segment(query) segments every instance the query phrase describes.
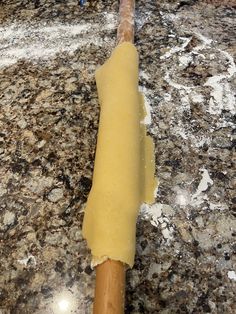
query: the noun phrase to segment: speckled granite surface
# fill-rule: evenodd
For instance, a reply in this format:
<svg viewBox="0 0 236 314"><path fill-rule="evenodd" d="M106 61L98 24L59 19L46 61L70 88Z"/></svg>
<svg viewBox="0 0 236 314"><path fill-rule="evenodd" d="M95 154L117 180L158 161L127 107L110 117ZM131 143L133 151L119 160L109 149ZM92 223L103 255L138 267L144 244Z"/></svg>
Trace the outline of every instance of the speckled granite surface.
<svg viewBox="0 0 236 314"><path fill-rule="evenodd" d="M93 295L94 273L91 269L89 252L81 235L83 209L91 184L99 111L94 75L95 68L106 60L115 44L117 1L89 1L82 9L76 1L38 1L0 1L1 36L0 41L2 66L0 72L0 248L0 313L90 313ZM139 218L137 228L137 254L134 268L127 273L126 313L236 313L236 261L235 128L235 101L236 69L234 61L236 53L235 33L236 10L233 1L196 1L137 1L137 26L136 43L140 53L140 85L152 110L152 123L148 128L156 143L156 168L159 181L157 203L151 207L143 206ZM46 56L30 52L38 29L46 37L53 36L45 27L59 24L87 25L88 32L84 34L77 30L70 39L54 36ZM59 39L68 44L68 50L57 51L54 55ZM19 38L27 44L30 50L19 53ZM17 35L17 29L35 29L29 34ZM69 45L81 42L82 35L86 42L73 48ZM14 23L13 33L6 34Z"/></svg>

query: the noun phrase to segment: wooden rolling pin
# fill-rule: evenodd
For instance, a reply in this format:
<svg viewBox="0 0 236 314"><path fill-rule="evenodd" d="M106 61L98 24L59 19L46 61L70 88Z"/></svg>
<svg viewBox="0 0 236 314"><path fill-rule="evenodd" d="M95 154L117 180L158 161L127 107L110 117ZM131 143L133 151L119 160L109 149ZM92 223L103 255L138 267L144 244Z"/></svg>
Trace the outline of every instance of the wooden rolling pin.
<svg viewBox="0 0 236 314"><path fill-rule="evenodd" d="M96 267L96 282L95 295L93 309L93 314L124 314L125 292L125 288L126 266L122 262L111 260L109 259ZM133 42L134 38L134 16L135 0L120 0L119 20L119 24L117 34L117 44L120 44L124 42Z"/></svg>

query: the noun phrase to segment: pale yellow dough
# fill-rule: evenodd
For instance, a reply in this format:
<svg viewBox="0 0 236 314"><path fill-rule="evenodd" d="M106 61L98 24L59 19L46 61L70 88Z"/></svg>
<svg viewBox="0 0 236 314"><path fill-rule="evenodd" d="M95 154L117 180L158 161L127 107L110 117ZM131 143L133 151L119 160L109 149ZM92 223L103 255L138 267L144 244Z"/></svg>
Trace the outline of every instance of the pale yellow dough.
<svg viewBox="0 0 236 314"><path fill-rule="evenodd" d="M83 233L93 254L93 266L108 258L121 261L132 267L134 262L135 246L136 222L139 209L142 202L152 203L154 199L154 191L156 187L156 180L154 176L155 165L154 160L154 146L151 138L147 136L145 126L140 123L144 115L143 98L138 89L138 54L135 46L130 43L123 43L116 47L112 55L105 64L96 71L96 80L101 110L92 188L90 192L85 210L85 215L83 225Z"/></svg>

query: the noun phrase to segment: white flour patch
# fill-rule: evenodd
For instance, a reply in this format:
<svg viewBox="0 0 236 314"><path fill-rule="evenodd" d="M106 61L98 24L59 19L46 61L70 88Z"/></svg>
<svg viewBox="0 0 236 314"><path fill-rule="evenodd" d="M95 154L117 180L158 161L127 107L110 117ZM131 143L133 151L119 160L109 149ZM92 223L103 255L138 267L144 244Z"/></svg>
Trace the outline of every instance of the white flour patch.
<svg viewBox="0 0 236 314"><path fill-rule="evenodd" d="M199 170L202 172L202 178L200 181L196 191L192 196L191 194L191 199L189 205L196 207L200 206L206 201L209 203L208 195L202 192L206 192L208 188L214 184L213 180L211 179L207 169L203 168Z"/></svg>
<svg viewBox="0 0 236 314"><path fill-rule="evenodd" d="M189 129L184 125L183 125L181 121L175 122L177 121L173 118L171 121L171 126L172 132L173 134L181 136L182 139L189 142L191 146L191 147L195 147L198 148L203 147L206 143L208 146L211 142L211 138L209 134L207 135L200 135L192 134L191 130ZM179 113L182 109L182 112L184 107L178 109Z"/></svg>
<svg viewBox="0 0 236 314"><path fill-rule="evenodd" d="M179 65L184 67L184 68L188 66L191 62L192 60L192 56L190 55L183 55L179 57Z"/></svg>
<svg viewBox="0 0 236 314"><path fill-rule="evenodd" d="M170 225L170 221L167 217L167 216L172 214L173 212L172 208L168 205L159 203L156 203L152 205L142 204L140 211L140 216L141 214L142 219L149 220L152 225L156 227L161 228L161 230L163 237L166 241L167 245L173 238L173 234L174 230L172 226Z"/></svg>
<svg viewBox="0 0 236 314"><path fill-rule="evenodd" d="M225 204L221 204L219 203L215 204L210 202L209 201L208 195L203 192L206 192L208 188L214 184L213 180L211 179L207 169L204 168L200 170L202 174L202 177L198 185L196 192L193 194L190 193L190 190L180 189L182 188L177 187L173 189L176 193L175 202L175 204L181 207L190 206L199 207L197 206L202 206L202 205L206 200L209 205L210 210L224 210L228 208Z"/></svg>
<svg viewBox="0 0 236 314"><path fill-rule="evenodd" d="M103 13L100 20L104 20L102 27L96 23L72 24L46 24L44 23L35 25L21 24L16 23L0 27L0 68L10 66L20 60L25 60L36 61L40 59L43 60L48 60L54 58L57 54L65 52L70 53L81 47L92 44L98 46L103 46L107 44L100 31L116 29L116 23L117 23L114 15L110 13ZM108 44L113 45L111 41Z"/></svg>
<svg viewBox="0 0 236 314"><path fill-rule="evenodd" d="M209 137L201 136L203 137L197 136L191 136L191 140L195 147L200 148L204 146L206 143L206 145L210 145L211 141L211 138Z"/></svg>
<svg viewBox="0 0 236 314"><path fill-rule="evenodd" d="M190 96L192 101L195 103L203 103L204 101L205 100L203 95L201 94L199 94L195 92L192 92Z"/></svg>
<svg viewBox="0 0 236 314"><path fill-rule="evenodd" d="M194 104L198 104L211 114L216 115L220 115L223 110L229 110L233 115L236 111L234 95L230 85L230 79L236 74L236 66L233 58L228 52L215 48L211 39L206 37L199 33L195 32L191 38L180 37L184 44L172 48L160 58L167 62L171 62L172 58L176 58L178 63L176 69L172 66L166 68L166 64L164 65L165 71L164 80L175 90L179 93L181 104L175 107L180 117L187 117L184 115L188 114L191 115L191 107ZM210 65L212 60L219 58L227 65L226 71L220 73L212 76L206 80L207 81L200 86L192 86L191 82L182 84L181 80L175 78L177 76L188 66L193 62L200 62L202 60ZM214 129L211 127L208 134L196 134L192 129L190 124L183 123L181 118L177 121L173 117L171 124L172 133L181 136L185 141L189 141L191 146L198 148L211 143L211 133ZM199 41L198 45L188 52L185 49L188 44L194 35ZM231 121L220 121L220 118L215 124L214 128L227 127L232 126ZM203 95L205 91L210 94L208 102ZM172 98L170 92L170 98L164 97L165 102L171 102ZM211 52L209 57L208 52Z"/></svg>
<svg viewBox="0 0 236 314"><path fill-rule="evenodd" d="M193 48L191 52L185 52L186 47L192 38L179 37L185 42L182 45L171 48L167 53L160 57L161 60L167 59L176 54L178 55L179 67L185 69L193 60L193 56L196 55L200 56L206 60L206 56L202 51L211 49L216 52L210 54L210 61L215 59L215 56L220 53L222 57L222 61L228 61L228 66L226 72L220 73L212 76L208 78L204 85L211 88L208 112L214 115L220 115L223 110L227 110L234 114L236 113L236 106L234 94L231 89L229 81L236 73L236 66L233 57L227 52L223 50L214 48L212 46L213 41L199 33L194 34L201 42L199 45ZM194 103L201 103L204 98L200 93L197 93L195 86L189 86L176 82L172 78L172 71L168 70L164 78L168 83L171 86L181 92L181 99L182 103L186 108L186 104L191 98ZM192 93L194 93L199 96L192 96Z"/></svg>
<svg viewBox="0 0 236 314"><path fill-rule="evenodd" d="M199 32L195 32L196 36L203 42L201 43L203 44L199 45L192 50L196 51L200 51L200 50L204 49L212 44L213 40L206 37L200 33Z"/></svg>
<svg viewBox="0 0 236 314"><path fill-rule="evenodd" d="M228 81L231 77L235 75L236 71L236 66L233 58L228 52L218 49L218 50L228 61L228 66L226 74L221 74L215 75L209 78L204 85L212 87L211 97L209 103L209 113L216 115L217 114L221 114L222 110L228 110L232 112L232 114L236 114L236 106L234 94L231 90L230 85Z"/></svg>
<svg viewBox="0 0 236 314"><path fill-rule="evenodd" d="M228 271L228 273L227 274L229 279L236 281L236 275L235 271Z"/></svg>
<svg viewBox="0 0 236 314"><path fill-rule="evenodd" d="M166 93L163 95L164 101L169 102L170 102L172 98L171 94L167 93Z"/></svg>
<svg viewBox="0 0 236 314"><path fill-rule="evenodd" d="M178 187L179 186L173 188L173 190L176 194L175 200L175 204L179 206L180 207L192 206L196 208L200 206L202 208L209 208L210 210L214 210L223 211L228 209L228 208L227 204L222 203L218 202L219 203L214 203L210 201L207 194L202 192L206 192L207 188L212 185L213 185L213 182L209 176L208 172L204 172L202 176L202 178L198 186L197 191L196 193L192 194L191 194L190 190L186 189L182 189ZM204 207L202 207L202 203L207 202L207 205ZM203 170L207 171L206 169Z"/></svg>
<svg viewBox="0 0 236 314"><path fill-rule="evenodd" d="M177 189L176 190L177 194L176 196L175 203L181 207L184 207L190 204L191 198L191 197L190 193L186 190L184 190L179 188Z"/></svg>
<svg viewBox="0 0 236 314"><path fill-rule="evenodd" d="M118 22L118 15L114 13L109 13L105 12L104 14L106 21L105 26L106 24L106 29L112 30L116 28L117 28Z"/></svg>
<svg viewBox="0 0 236 314"><path fill-rule="evenodd" d="M179 37L183 42L184 43L180 46L177 46L172 48L159 58L162 60L170 58L172 55L178 52L184 51L186 46L188 45L192 38L193 37L187 38L183 37Z"/></svg>
<svg viewBox="0 0 236 314"><path fill-rule="evenodd" d="M211 179L207 169L204 168L199 170L202 172L202 177L201 181L200 181L196 192L195 193L192 197L194 199L196 199L201 193L206 191L209 187L210 186L214 184L213 180Z"/></svg>
<svg viewBox="0 0 236 314"><path fill-rule="evenodd" d="M148 204L143 204L141 207L141 213L143 218L150 219L150 223L154 226L157 227L159 224L158 219L161 218L162 214L161 208L161 204L155 204L151 206L147 205Z"/></svg>
<svg viewBox="0 0 236 314"><path fill-rule="evenodd" d="M150 78L146 72L144 71L140 71L139 75L140 79L145 79L143 80L149 81L150 79Z"/></svg>
<svg viewBox="0 0 236 314"><path fill-rule="evenodd" d="M216 126L219 130L220 128L233 127L233 128L235 127L235 123L230 121L227 121L223 119L219 119L218 121L217 119Z"/></svg>
<svg viewBox="0 0 236 314"><path fill-rule="evenodd" d="M210 210L219 210L223 211L228 209L228 206L225 204L217 203L217 204L209 202L209 206Z"/></svg>
<svg viewBox="0 0 236 314"><path fill-rule="evenodd" d="M181 90L185 90L183 91L190 92L192 89L192 87L181 84L178 83L173 81L171 78L170 74L167 70L167 72L164 78L167 83L168 81L168 84L176 89Z"/></svg>
<svg viewBox="0 0 236 314"><path fill-rule="evenodd" d="M29 262L34 265L38 264L36 262L36 261L35 257L33 255L29 255L29 256L23 259L18 259L17 262L22 265L27 266Z"/></svg>
<svg viewBox="0 0 236 314"><path fill-rule="evenodd" d="M170 51L161 56L160 59L166 59L177 53L182 52L182 53L179 57L179 66L184 68L187 67L190 62L192 62L193 58L193 54L199 54L199 51L206 49L210 44L212 40L207 38L199 33L195 33L195 37L196 35L202 42L202 43L195 47L194 47L192 51L187 53L184 52L186 47L192 39L194 37L187 38L183 37L179 37L180 39L184 41L184 43L180 46L173 47ZM187 86L173 81L170 76L170 72L168 70L164 79L173 87L179 90L184 90L187 94L187 95L195 89L195 87L193 86ZM205 58L204 54L202 56Z"/></svg>

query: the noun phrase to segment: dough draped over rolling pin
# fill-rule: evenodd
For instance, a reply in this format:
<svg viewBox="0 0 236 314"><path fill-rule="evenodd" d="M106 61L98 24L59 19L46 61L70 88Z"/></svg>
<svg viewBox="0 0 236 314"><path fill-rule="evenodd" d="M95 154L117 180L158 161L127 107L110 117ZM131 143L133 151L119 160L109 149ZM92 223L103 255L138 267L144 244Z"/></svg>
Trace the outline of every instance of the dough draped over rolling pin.
<svg viewBox="0 0 236 314"><path fill-rule="evenodd" d="M157 184L154 174L155 169L154 154L154 147L151 137L147 136L145 127L141 122L145 114L142 95L138 92L138 52L133 44L125 42L117 46L105 64L96 71L96 80L100 105L100 118L92 188L89 195L85 211L83 226L83 234L92 252L93 258L92 262L94 266L109 258L114 260L118 260L132 267L134 263L136 230L136 222L139 209L142 202L152 203L154 199L154 191Z"/></svg>

